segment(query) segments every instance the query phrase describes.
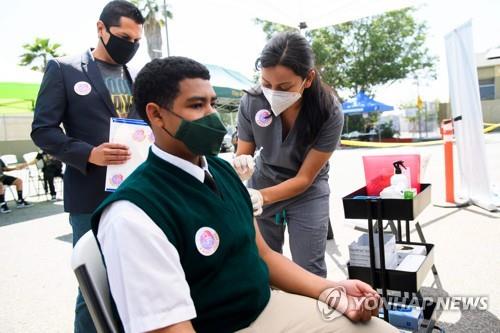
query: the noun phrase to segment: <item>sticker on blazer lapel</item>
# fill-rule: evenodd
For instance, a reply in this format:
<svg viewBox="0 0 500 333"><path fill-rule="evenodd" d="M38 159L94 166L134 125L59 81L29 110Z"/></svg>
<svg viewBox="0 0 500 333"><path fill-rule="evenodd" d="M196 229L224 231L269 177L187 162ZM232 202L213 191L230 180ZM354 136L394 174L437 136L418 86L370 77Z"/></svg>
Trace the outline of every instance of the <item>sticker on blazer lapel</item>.
<svg viewBox="0 0 500 333"><path fill-rule="evenodd" d="M91 86L88 82L82 81L78 81L74 86L74 90L78 95L83 96L88 95L91 91L92 90Z"/></svg>
<svg viewBox="0 0 500 333"><path fill-rule="evenodd" d="M258 111L255 116L255 120L258 126L262 127L266 127L270 125L272 122L272 115L270 111L265 109L262 109Z"/></svg>
<svg viewBox="0 0 500 333"><path fill-rule="evenodd" d="M201 254L205 256L210 256L215 253L218 248L220 241L219 236L215 230L209 227L202 227L196 232L195 239L196 247Z"/></svg>

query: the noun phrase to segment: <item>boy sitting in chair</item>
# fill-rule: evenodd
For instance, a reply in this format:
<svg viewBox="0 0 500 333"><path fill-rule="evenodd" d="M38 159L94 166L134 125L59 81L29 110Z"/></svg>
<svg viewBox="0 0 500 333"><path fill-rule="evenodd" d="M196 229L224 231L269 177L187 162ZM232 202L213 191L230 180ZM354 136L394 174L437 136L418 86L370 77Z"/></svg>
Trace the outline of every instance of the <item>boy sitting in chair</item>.
<svg viewBox="0 0 500 333"><path fill-rule="evenodd" d="M152 61L141 70L135 82L134 98L138 111L153 129L155 140L147 159L94 213L92 225L106 264L111 293L126 332L285 332L399 332L390 325L371 315L377 315L379 297L369 285L357 280L330 281L307 272L266 245L254 221L252 205L247 191L230 165L217 157L226 130L214 108L216 95L209 81L210 75L205 66L188 58L171 57ZM331 289L346 291L334 301L339 314L324 321L316 300L326 301ZM280 289L271 291L270 285Z"/></svg>

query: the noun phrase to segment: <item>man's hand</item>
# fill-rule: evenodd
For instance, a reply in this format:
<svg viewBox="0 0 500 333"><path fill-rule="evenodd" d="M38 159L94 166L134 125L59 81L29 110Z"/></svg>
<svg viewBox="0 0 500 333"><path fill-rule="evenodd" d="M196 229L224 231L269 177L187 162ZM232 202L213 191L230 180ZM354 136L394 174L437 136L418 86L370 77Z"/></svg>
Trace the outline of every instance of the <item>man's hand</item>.
<svg viewBox="0 0 500 333"><path fill-rule="evenodd" d="M127 146L121 144L109 143L105 143L93 148L90 154L88 161L93 164L101 166L116 165L123 164L131 158L131 155Z"/></svg>

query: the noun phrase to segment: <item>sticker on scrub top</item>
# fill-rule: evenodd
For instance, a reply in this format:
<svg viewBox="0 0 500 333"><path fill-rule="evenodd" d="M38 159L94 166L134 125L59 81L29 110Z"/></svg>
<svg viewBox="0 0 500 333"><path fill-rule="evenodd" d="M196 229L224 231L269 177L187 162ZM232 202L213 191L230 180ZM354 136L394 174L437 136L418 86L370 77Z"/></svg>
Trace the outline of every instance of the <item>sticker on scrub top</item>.
<svg viewBox="0 0 500 333"><path fill-rule="evenodd" d="M210 256L215 253L218 248L220 241L219 236L215 230L209 227L201 227L196 233L195 238L195 242L198 250L202 255L206 256Z"/></svg>
<svg viewBox="0 0 500 333"><path fill-rule="evenodd" d="M91 91L92 90L91 86L88 82L82 81L78 81L74 86L74 90L78 95L83 96L88 95Z"/></svg>
<svg viewBox="0 0 500 333"><path fill-rule="evenodd" d="M266 127L270 125L272 122L272 116L271 112L265 109L262 109L257 112L255 116L255 120L258 126L262 127Z"/></svg>

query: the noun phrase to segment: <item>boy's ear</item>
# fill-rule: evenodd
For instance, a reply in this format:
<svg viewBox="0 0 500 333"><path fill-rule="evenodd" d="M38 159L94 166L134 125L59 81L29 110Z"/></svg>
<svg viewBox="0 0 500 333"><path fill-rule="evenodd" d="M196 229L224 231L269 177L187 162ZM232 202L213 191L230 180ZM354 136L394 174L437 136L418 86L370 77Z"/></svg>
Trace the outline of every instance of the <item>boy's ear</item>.
<svg viewBox="0 0 500 333"><path fill-rule="evenodd" d="M150 124L155 125L161 127L163 126L163 120L160 114L160 106L159 106L155 103L148 103L146 106L146 114Z"/></svg>

